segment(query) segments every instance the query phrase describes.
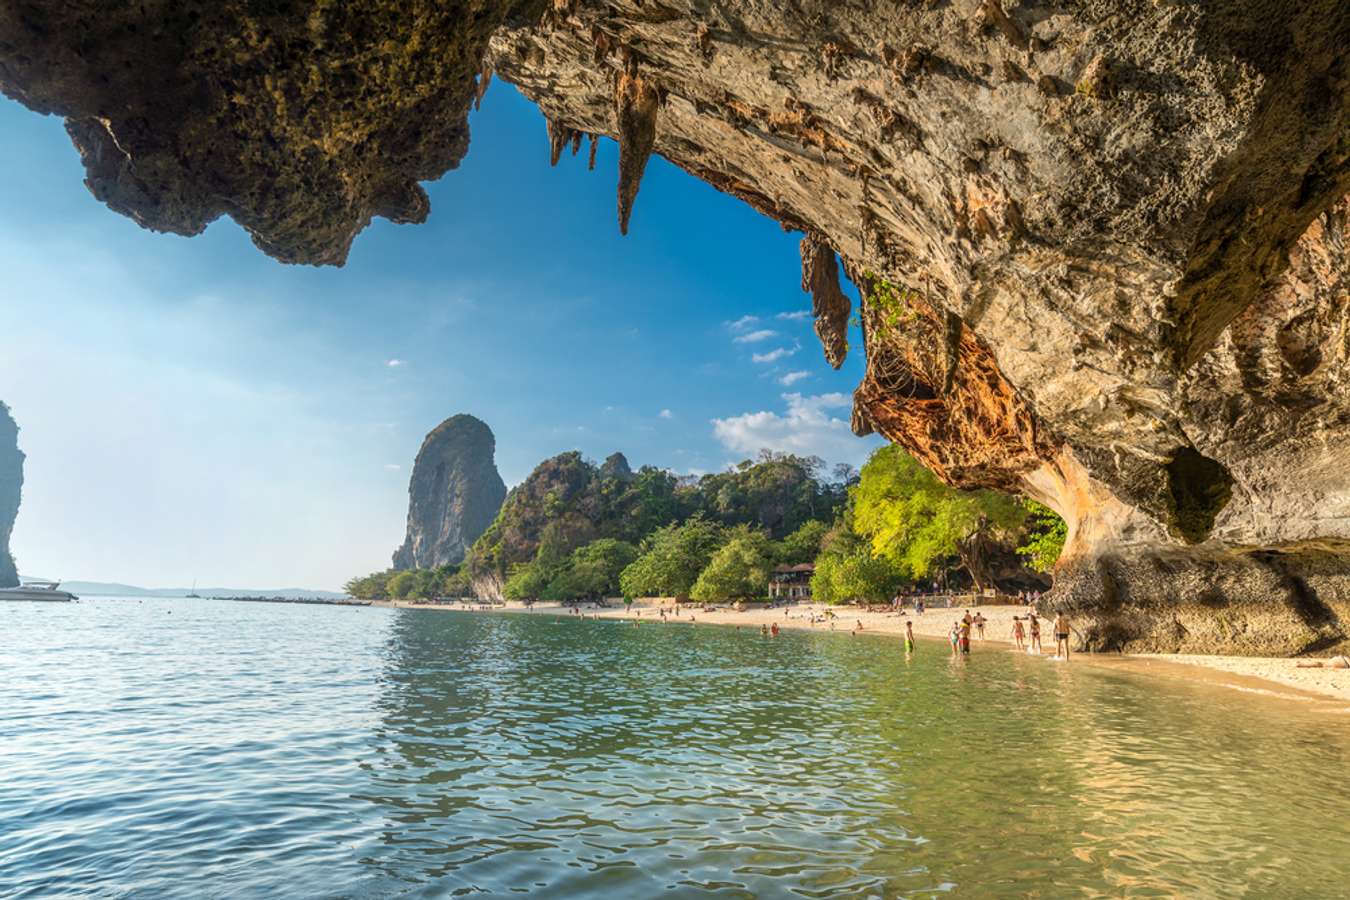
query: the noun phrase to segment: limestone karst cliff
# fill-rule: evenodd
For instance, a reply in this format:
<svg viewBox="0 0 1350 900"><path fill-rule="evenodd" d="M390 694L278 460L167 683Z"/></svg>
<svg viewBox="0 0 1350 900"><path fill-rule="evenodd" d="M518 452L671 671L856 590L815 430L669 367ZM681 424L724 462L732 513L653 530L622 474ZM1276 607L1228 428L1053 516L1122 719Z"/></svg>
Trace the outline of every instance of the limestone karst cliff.
<svg viewBox="0 0 1350 900"><path fill-rule="evenodd" d="M18 429L7 405L0 401L0 587L12 587L19 583L14 561L10 551L10 540L20 504L23 479L24 454L19 450L17 441Z"/></svg>
<svg viewBox="0 0 1350 900"><path fill-rule="evenodd" d="M506 488L495 465L495 438L487 424L470 415L460 414L447 419L427 435L416 458L409 485L409 508L405 543L394 553L393 564L396 569L427 569L461 562L469 548L492 523L506 495Z"/></svg>
<svg viewBox="0 0 1350 900"><path fill-rule="evenodd" d="M616 205L621 226L641 227L640 173L653 151L803 235L803 273L830 363L846 352L847 302L837 288L840 268L862 288L866 375L855 396L854 426L900 443L952 483L1023 489L1061 512L1072 530L1051 601L1077 610L1093 647L1299 653L1345 644L1350 627L1350 420L1343 389L1348 360L1344 197L1350 192L1350 3L1126 0L839 3L835 0L553 0L547 3L187 2L119 7L78 1L0 7L0 89L37 110L65 115L96 195L146 226L194 234L216 215L233 215L265 251L289 261L337 262L372 215L420 221L427 202L415 183L454 166L467 148L466 112L493 73L518 85L547 116L554 158L599 134L622 142Z"/></svg>

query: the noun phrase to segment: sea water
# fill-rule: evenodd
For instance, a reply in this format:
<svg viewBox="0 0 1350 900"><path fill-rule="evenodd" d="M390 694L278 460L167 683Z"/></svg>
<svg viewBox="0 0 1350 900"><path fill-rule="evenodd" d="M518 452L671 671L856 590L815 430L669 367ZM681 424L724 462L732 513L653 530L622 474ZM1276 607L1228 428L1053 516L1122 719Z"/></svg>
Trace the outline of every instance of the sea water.
<svg viewBox="0 0 1350 900"><path fill-rule="evenodd" d="M1350 895L1350 718L1218 687L1072 664L1060 665L977 645L970 660L951 662L942 643L925 642L907 659L895 637L787 632L773 639L751 629L528 616L178 600L89 599L73 604L0 604L0 896L225 897L543 896L584 898L1042 896L1333 897Z"/></svg>

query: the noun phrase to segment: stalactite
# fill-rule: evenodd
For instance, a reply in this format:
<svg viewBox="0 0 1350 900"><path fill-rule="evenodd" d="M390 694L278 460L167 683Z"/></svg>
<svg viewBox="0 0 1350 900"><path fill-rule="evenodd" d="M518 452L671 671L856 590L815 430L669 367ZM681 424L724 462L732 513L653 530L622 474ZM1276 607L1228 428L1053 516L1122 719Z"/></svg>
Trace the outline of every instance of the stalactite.
<svg viewBox="0 0 1350 900"><path fill-rule="evenodd" d="M546 125L550 148L550 166L556 166L564 148L570 140L572 130L550 118L546 118Z"/></svg>
<svg viewBox="0 0 1350 900"><path fill-rule="evenodd" d="M618 194L618 212L620 231L626 236L633 205L648 160L654 148L659 104L659 92L649 80L629 68L618 77L615 99L620 150Z"/></svg>
<svg viewBox="0 0 1350 900"><path fill-rule="evenodd" d="M814 329L822 344L827 361L835 369L840 368L847 354L847 329L851 303L840 287L838 267L834 250L821 235L807 232L800 244L802 267L802 290L811 293L813 301Z"/></svg>
<svg viewBox="0 0 1350 900"><path fill-rule="evenodd" d="M598 135L592 132L589 136L588 170L592 171L595 169L598 144Z"/></svg>
<svg viewBox="0 0 1350 900"><path fill-rule="evenodd" d="M474 105L475 110L480 109L482 100L491 82L494 72L492 65L485 57L478 79L476 87Z"/></svg>

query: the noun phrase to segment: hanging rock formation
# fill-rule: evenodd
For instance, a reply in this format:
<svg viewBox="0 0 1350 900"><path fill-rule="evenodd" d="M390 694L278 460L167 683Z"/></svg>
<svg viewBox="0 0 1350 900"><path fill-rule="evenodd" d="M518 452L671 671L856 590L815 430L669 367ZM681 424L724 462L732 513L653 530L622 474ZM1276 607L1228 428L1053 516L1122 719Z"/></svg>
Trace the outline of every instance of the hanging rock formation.
<svg viewBox="0 0 1350 900"><path fill-rule="evenodd" d="M1072 530L1051 601L1074 609L1091 646L1233 652L1313 652L1344 644L1350 624L1350 412L1347 408L1346 194L1350 194L1350 7L1341 0L1215 2L980 0L924 2L559 0L546 4L323 2L141 4L119 10L79 1L0 8L0 88L35 109L65 115L97 196L148 226L193 234L221 212L237 218L266 251L287 260L337 263L371 214L418 221L427 211L417 182L451 168L466 149L464 118L484 71L513 83L571 133L621 139L620 227L651 151L812 239L810 272L826 270L825 246L860 287L867 374L856 394L854 425L898 441L955 484L1017 487L1064 513ZM827 353L838 352L837 328L825 319Z"/></svg>
<svg viewBox="0 0 1350 900"><path fill-rule="evenodd" d="M461 562L472 545L494 521L506 495L506 488L494 463L495 438L487 425L471 415L461 414L448 419L427 435L417 456L410 481L407 535L404 544L394 553L393 562L395 569L433 568Z"/></svg>
<svg viewBox="0 0 1350 900"><path fill-rule="evenodd" d="M20 451L17 443L18 429L8 407L0 401L0 588L17 586L19 581L13 558L10 551L10 540L20 504L23 479L24 454Z"/></svg>

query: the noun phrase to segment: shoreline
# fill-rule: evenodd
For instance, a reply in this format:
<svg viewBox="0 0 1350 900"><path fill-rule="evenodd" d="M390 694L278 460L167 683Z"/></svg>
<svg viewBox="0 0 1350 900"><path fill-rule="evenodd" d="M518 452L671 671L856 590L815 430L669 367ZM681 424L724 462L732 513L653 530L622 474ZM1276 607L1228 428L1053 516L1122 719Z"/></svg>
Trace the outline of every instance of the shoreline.
<svg viewBox="0 0 1350 900"><path fill-rule="evenodd" d="M1071 660L1104 667L1204 682L1295 701L1325 703L1329 700L1350 704L1350 670L1297 667L1293 658L1214 656L1179 654L1103 654L1074 652ZM903 612L867 612L855 607L830 607L823 604L804 604L785 608L736 611L729 609L706 610L684 605L678 619L668 617L668 622L736 626L755 629L773 623L793 630L848 633L861 621L861 633L898 638L903 637L905 621L913 622L915 637L941 640L945 652L947 632L967 608L931 609L918 616L911 609ZM984 646L1006 652L1016 652L1011 636L1012 617L1027 615L1023 606L970 606L988 619L983 640L972 634L972 648ZM563 616L575 616L571 609L560 604L535 604L531 609L513 602L484 609L473 603L466 606L398 601L376 601L371 605L389 608ZM659 621L661 607L670 617L673 603L669 598L635 601L630 611L622 607L582 608L582 616L600 619ZM1043 659L1053 658L1054 643L1049 620L1042 618ZM825 615L827 611L834 614L833 624L811 620ZM1350 715L1350 706L1337 710Z"/></svg>

